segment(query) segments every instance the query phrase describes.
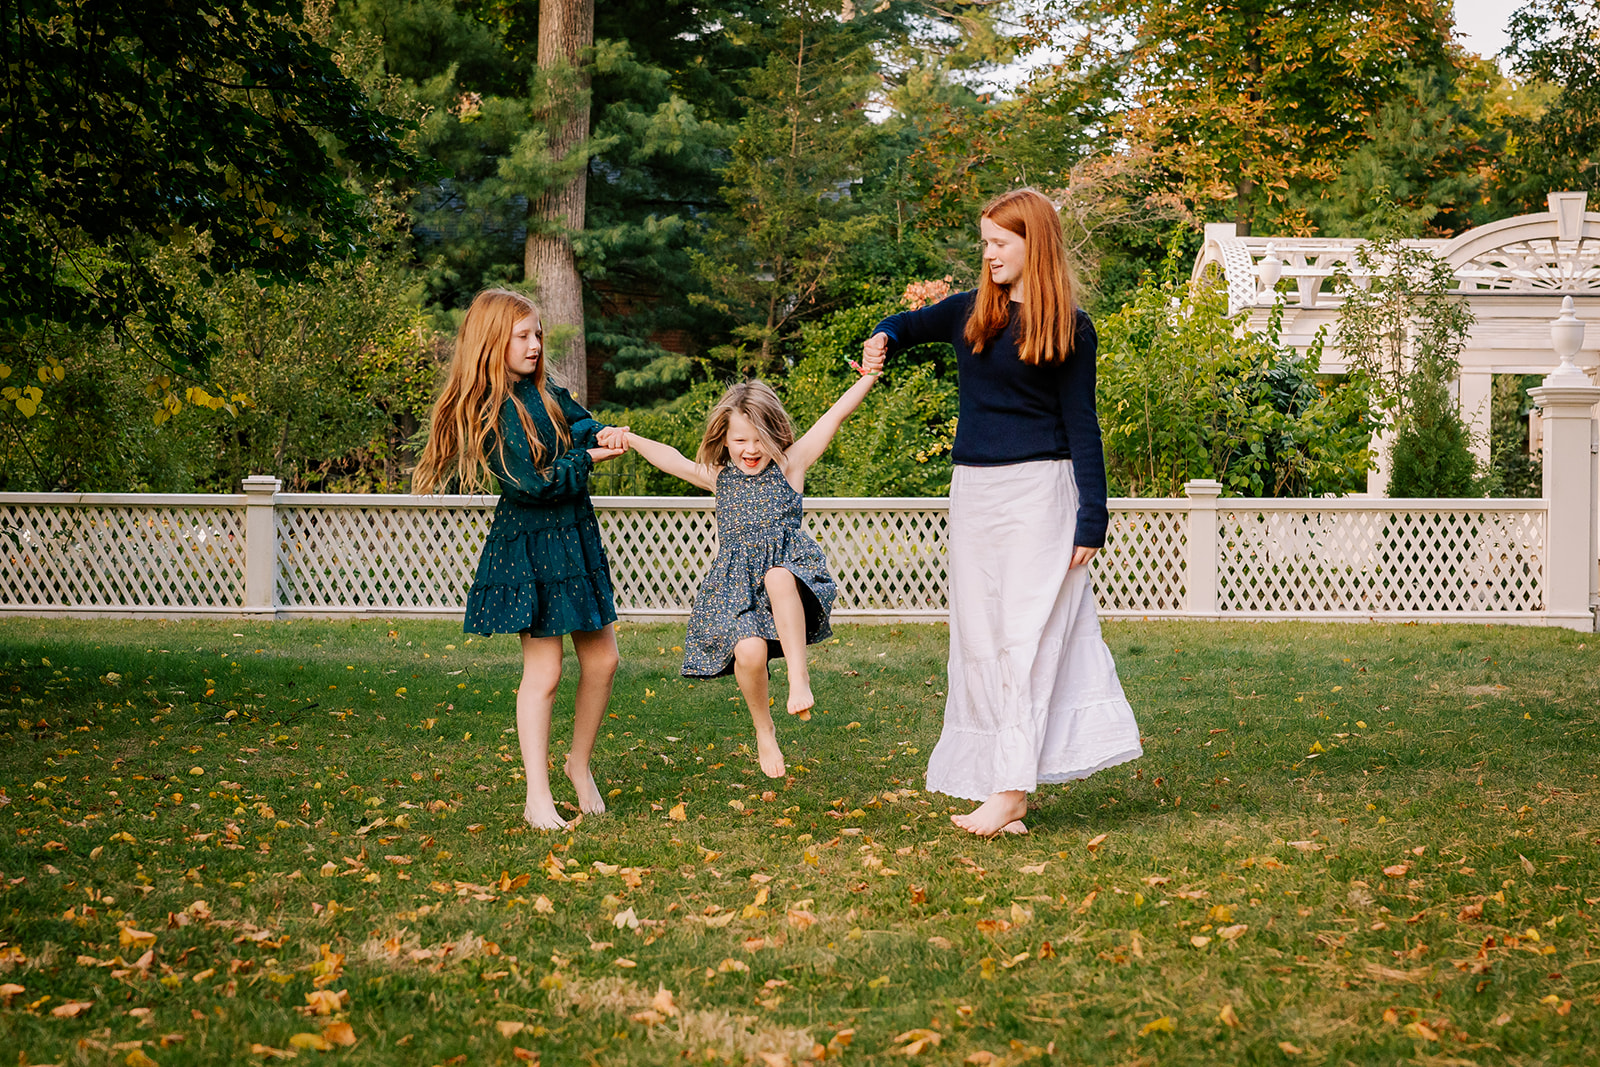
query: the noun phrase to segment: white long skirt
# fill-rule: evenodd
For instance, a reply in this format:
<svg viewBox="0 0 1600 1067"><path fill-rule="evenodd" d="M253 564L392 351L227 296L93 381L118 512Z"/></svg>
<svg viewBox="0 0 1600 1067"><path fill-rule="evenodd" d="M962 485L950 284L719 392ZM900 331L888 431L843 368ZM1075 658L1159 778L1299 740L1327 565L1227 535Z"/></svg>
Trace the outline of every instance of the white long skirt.
<svg viewBox="0 0 1600 1067"><path fill-rule="evenodd" d="M1117 676L1112 654L1102 639L1088 566L1070 569L1078 499L1071 461L1038 461L998 467L957 466L954 470L949 517L949 684L942 735L929 760L928 789L979 802L1002 790L1034 791L1040 784L1075 780L1143 755L1138 728Z"/></svg>

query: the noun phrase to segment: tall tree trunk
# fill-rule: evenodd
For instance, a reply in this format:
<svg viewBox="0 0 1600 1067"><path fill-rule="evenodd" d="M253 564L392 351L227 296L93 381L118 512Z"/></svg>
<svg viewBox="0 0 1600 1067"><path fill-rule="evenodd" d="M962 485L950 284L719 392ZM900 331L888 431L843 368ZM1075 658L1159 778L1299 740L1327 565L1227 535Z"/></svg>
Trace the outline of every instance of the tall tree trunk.
<svg viewBox="0 0 1600 1067"><path fill-rule="evenodd" d="M562 344L547 349L557 377L580 403L588 404L587 366L581 281L568 235L584 228L587 166L579 169L565 185L554 187L530 204L528 234L525 245L525 277L536 285L547 336L556 327L571 327L571 336ZM590 131L588 76L576 70L594 39L594 0L542 0L539 6L538 63L550 81L553 100L549 148L555 160L563 159L587 139Z"/></svg>

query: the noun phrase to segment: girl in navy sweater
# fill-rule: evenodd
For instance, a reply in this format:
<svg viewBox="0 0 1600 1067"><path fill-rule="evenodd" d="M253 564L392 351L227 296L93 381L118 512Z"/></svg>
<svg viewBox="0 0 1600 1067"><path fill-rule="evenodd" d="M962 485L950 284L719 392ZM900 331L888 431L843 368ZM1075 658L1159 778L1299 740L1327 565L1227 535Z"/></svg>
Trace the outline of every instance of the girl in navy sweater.
<svg viewBox="0 0 1600 1067"><path fill-rule="evenodd" d="M949 518L949 685L942 736L929 760L928 789L982 802L972 813L952 816L957 825L976 834L1023 833L1028 794L1044 783L1071 781L1142 755L1138 729L1099 628L1088 563L1104 544L1108 525L1104 461L1095 404L1096 334L1088 317L1075 303L1059 218L1051 202L1033 189L1006 192L988 205L980 219L984 264L978 288L883 320L863 347L864 358L875 360L911 345L948 341L957 351L959 406Z"/></svg>

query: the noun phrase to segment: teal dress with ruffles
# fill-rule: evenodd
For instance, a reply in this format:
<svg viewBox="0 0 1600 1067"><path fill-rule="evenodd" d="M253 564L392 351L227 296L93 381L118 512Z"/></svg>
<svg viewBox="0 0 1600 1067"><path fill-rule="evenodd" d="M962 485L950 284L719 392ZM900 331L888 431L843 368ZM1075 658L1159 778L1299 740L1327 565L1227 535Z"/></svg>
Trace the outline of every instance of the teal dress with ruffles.
<svg viewBox="0 0 1600 1067"><path fill-rule="evenodd" d="M569 422L572 446L541 472L533 465L531 448L511 398L500 410L499 433L505 438L503 451L491 436L487 460L502 489L467 602L464 631L475 634L524 633L541 637L601 629L616 620L613 588L598 523L587 489L593 462L588 452L602 426L562 388L548 387ZM523 402L541 442L557 442L556 431L530 378L514 384L514 395Z"/></svg>

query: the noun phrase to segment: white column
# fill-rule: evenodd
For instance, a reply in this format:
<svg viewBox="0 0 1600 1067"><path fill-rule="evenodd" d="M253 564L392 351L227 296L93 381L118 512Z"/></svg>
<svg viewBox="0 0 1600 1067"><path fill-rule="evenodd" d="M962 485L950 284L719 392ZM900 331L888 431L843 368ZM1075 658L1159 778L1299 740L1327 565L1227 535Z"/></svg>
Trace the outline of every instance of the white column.
<svg viewBox="0 0 1600 1067"><path fill-rule="evenodd" d="M1184 486L1185 495L1189 498L1185 584L1187 593L1187 611L1190 616L1211 617L1217 616L1217 574L1218 570L1217 531L1218 500L1222 487L1220 481L1208 479L1188 480Z"/></svg>
<svg viewBox="0 0 1600 1067"><path fill-rule="evenodd" d="M1391 457L1395 434L1392 430L1386 429L1372 436L1369 447L1373 465L1367 471L1367 495L1374 498L1386 498L1388 494L1389 482L1391 470Z"/></svg>
<svg viewBox="0 0 1600 1067"><path fill-rule="evenodd" d="M1489 369L1462 369L1459 375L1459 412L1471 435L1471 451L1485 467L1491 460L1489 435L1491 424L1491 415L1493 375Z"/></svg>
<svg viewBox="0 0 1600 1067"><path fill-rule="evenodd" d="M1551 624L1592 633L1595 628L1594 597L1600 585L1595 529L1597 509L1594 449L1596 437L1595 405L1600 402L1600 388L1592 384L1586 375L1569 364L1544 379L1544 384L1529 391L1541 412L1543 427L1543 494L1548 503L1544 583L1547 619Z"/></svg>
<svg viewBox="0 0 1600 1067"><path fill-rule="evenodd" d="M277 571L277 542L275 524L275 496L282 486L280 479L263 475L255 475L243 479L242 487L246 497L245 535L245 583L244 612L254 614L273 614L275 610L275 587Z"/></svg>

